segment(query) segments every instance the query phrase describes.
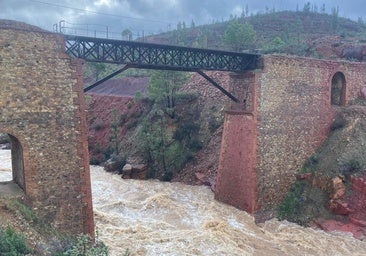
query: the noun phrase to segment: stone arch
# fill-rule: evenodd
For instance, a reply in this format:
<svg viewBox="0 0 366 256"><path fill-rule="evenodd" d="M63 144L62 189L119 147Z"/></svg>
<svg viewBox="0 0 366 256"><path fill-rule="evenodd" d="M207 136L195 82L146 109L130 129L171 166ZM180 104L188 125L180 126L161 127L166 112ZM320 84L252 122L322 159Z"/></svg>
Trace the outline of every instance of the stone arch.
<svg viewBox="0 0 366 256"><path fill-rule="evenodd" d="M346 80L345 75L341 72L336 72L333 76L331 82L331 105L333 105L344 106L346 103Z"/></svg>
<svg viewBox="0 0 366 256"><path fill-rule="evenodd" d="M18 138L10 134L9 135L9 136L11 144L11 155L12 167L13 181L20 187L24 190L25 190L25 180L24 167L23 148Z"/></svg>
<svg viewBox="0 0 366 256"><path fill-rule="evenodd" d="M16 135L9 133L3 133L6 134L9 138L11 154L11 161L12 177L12 181L25 191L25 182L24 163L23 148L22 144Z"/></svg>

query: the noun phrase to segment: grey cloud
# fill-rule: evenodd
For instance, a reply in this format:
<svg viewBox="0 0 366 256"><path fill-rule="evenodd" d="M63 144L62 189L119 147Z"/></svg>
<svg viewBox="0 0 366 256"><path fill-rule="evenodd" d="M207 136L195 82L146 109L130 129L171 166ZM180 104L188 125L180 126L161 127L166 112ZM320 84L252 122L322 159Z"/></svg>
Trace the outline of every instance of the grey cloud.
<svg viewBox="0 0 366 256"><path fill-rule="evenodd" d="M100 28L108 26L109 30L121 31L127 28L131 30L135 33L156 33L167 30L169 28L174 28L179 21L183 21L190 25L192 19L197 24L205 24L210 23L214 20L227 20L231 14L241 8L248 6L251 13L263 12L267 8L279 10L295 10L297 5L301 9L308 0L268 0L264 1L258 0L155 0L112 0L111 6L94 4L97 0L21 0L0 0L0 18L13 19L26 22L40 27L45 29L52 30L52 25L61 20L65 20L70 23L79 24L98 24ZM366 5L365 0L310 0L309 2L317 4L319 10L324 2L329 13L333 6L339 6L340 15L355 19L359 17L366 18L364 12ZM88 11L83 11L88 7Z"/></svg>

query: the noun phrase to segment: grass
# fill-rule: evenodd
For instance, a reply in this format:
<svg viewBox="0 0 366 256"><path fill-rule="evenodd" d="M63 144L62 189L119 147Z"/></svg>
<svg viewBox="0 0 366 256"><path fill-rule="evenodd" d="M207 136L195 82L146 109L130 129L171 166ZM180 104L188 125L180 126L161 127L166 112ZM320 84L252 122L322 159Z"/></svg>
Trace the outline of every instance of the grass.
<svg viewBox="0 0 366 256"><path fill-rule="evenodd" d="M291 189L287 194L286 196L277 209L277 216L280 220L284 220L285 219L290 220L290 221L295 219L296 215L298 215L302 201L302 197L306 183L302 181L294 183L294 184Z"/></svg>

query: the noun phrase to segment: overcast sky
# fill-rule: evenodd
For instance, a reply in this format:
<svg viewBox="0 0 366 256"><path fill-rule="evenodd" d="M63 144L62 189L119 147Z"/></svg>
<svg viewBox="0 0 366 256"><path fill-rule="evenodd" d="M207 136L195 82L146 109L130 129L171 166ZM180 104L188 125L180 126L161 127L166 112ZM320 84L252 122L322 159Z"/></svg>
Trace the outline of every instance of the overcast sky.
<svg viewBox="0 0 366 256"><path fill-rule="evenodd" d="M10 19L25 22L53 32L55 24L63 20L62 27L77 28L77 30L68 29L68 33L81 33L87 30L90 35L99 31L104 32L108 30L111 35L115 33L120 35L125 28L131 30L135 36L145 34L157 33L175 28L178 22L185 22L189 28L193 19L196 25L209 24L215 21L229 20L230 15L240 15L247 5L250 13L265 12L266 9L285 10L296 10L297 6L301 10L306 2L316 4L319 10L324 3L327 11L325 12L330 13L333 7L339 7L339 15L356 20L360 17L366 22L366 0L314 0L310 1L302 0L0 0L0 19Z"/></svg>

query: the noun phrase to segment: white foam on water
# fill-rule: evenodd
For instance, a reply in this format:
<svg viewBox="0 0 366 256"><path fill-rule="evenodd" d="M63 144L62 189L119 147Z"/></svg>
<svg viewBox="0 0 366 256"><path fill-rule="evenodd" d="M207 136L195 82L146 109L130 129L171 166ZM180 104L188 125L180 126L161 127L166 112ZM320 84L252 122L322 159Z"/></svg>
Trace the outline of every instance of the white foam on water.
<svg viewBox="0 0 366 256"><path fill-rule="evenodd" d="M214 196L208 187L200 186L190 186L179 183L166 183L155 181L123 180L117 175L106 173L101 167L91 166L92 175L93 201L96 214L96 226L100 233L100 238L110 247L112 255L123 255L127 248L133 255L227 255L264 255L292 255L366 255L366 243L355 239L346 234L330 234L319 230L315 230L284 221L270 220L261 227L255 224L253 217L245 212L221 203L214 200Z"/></svg>
<svg viewBox="0 0 366 256"><path fill-rule="evenodd" d="M190 186L179 183L165 183L153 180L144 181L136 180L125 180L116 175L104 171L102 167L92 166L91 170L93 201L96 226L100 239L109 247L112 256L124 255L127 248L134 255L141 255L154 256L158 255L171 256L183 255L238 256L253 255L257 256L324 255L343 255L362 256L366 255L366 242L355 239L348 234L341 233L333 234L300 226L286 221L271 220L260 226L256 225L252 216L233 207L217 202L209 188L202 186ZM0 173L6 173L11 176L10 150L0 150Z"/></svg>

